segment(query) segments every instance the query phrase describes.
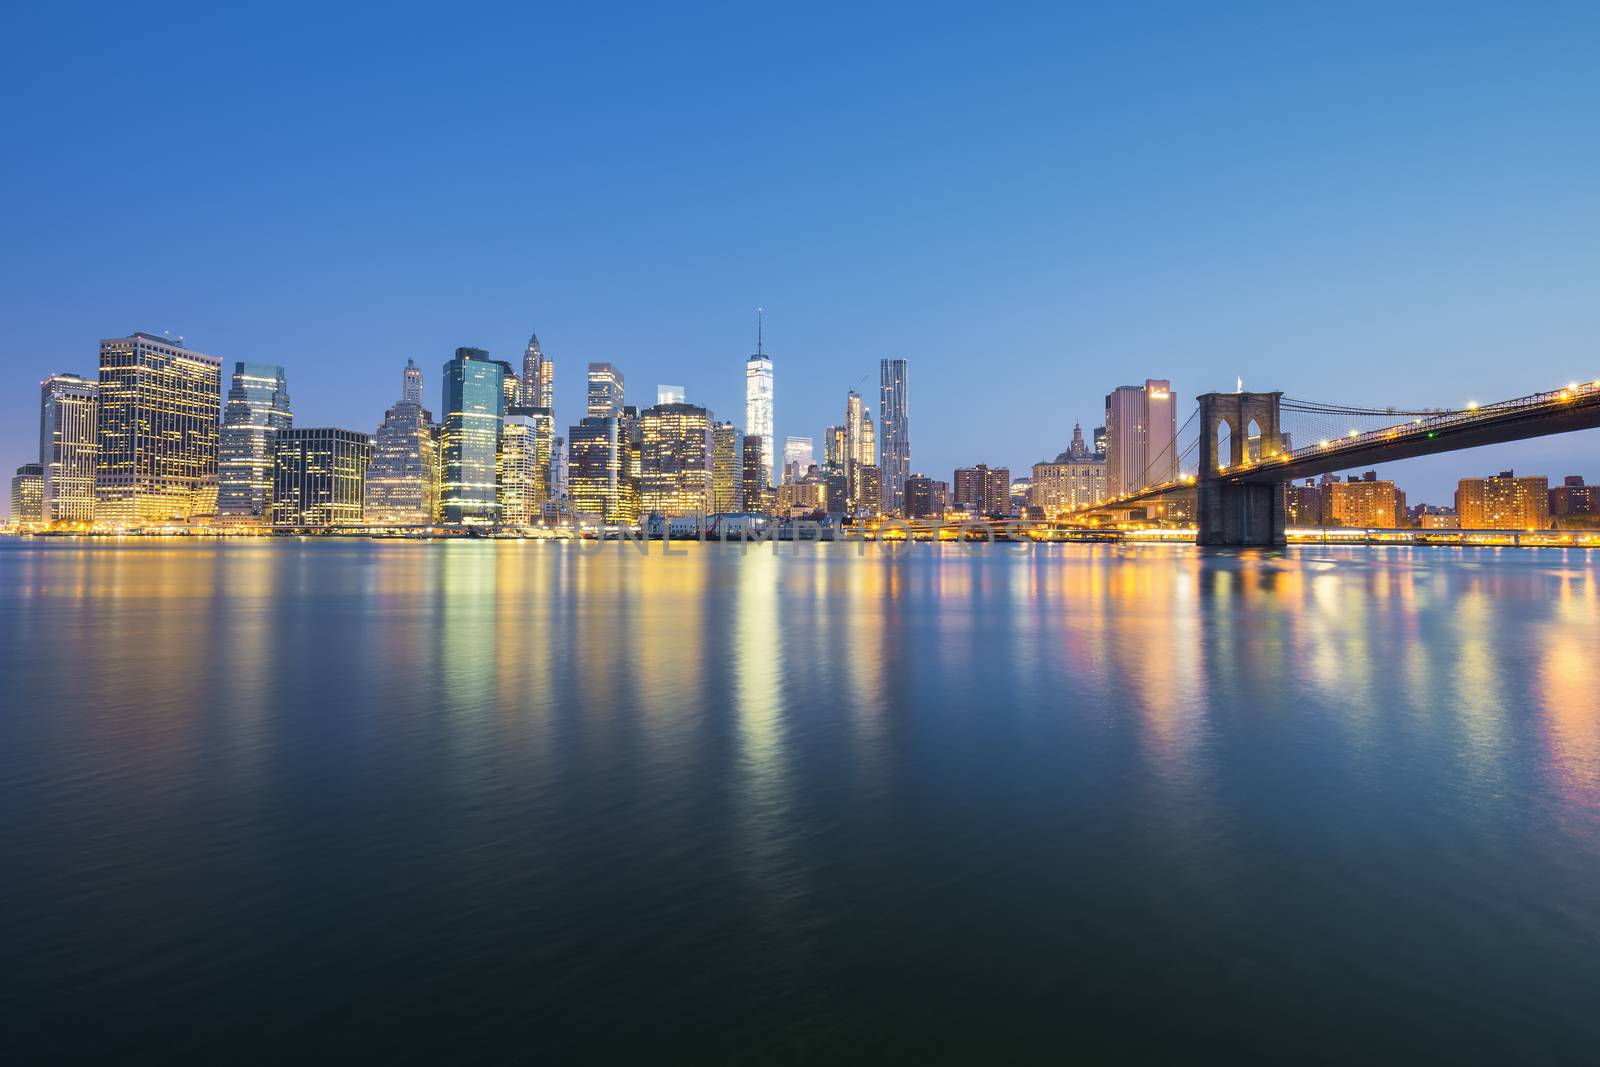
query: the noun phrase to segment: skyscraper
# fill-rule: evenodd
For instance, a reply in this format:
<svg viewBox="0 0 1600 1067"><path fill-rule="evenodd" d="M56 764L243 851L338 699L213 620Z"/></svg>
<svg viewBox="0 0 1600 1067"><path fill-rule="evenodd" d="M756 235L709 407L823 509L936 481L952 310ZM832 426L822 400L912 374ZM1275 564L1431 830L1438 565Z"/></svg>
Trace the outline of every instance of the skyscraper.
<svg viewBox="0 0 1600 1067"><path fill-rule="evenodd" d="M532 412L543 410L512 406L504 417L497 461L497 500L499 509L498 522L511 526L526 526L540 519L545 494L540 483L539 445L535 419Z"/></svg>
<svg viewBox="0 0 1600 1067"><path fill-rule="evenodd" d="M31 528L40 525L44 520L44 475L43 464L29 463L18 467L11 482L10 493L10 515L12 524L17 527Z"/></svg>
<svg viewBox="0 0 1600 1067"><path fill-rule="evenodd" d="M98 384L74 374L63 373L53 375L41 382L40 455L43 483L42 521L46 523L91 523L95 516L95 474L97 447Z"/></svg>
<svg viewBox="0 0 1600 1067"><path fill-rule="evenodd" d="M438 435L430 413L422 405L422 371L408 358L403 379L402 399L387 412L374 437L372 457L366 476L364 518L367 523L381 525L429 525L438 519L439 482Z"/></svg>
<svg viewBox="0 0 1600 1067"><path fill-rule="evenodd" d="M879 464L883 473L884 510L893 514L903 514L905 509L905 482L910 473L909 415L908 410L908 363L904 358L887 358L880 361L880 423L881 439Z"/></svg>
<svg viewBox="0 0 1600 1067"><path fill-rule="evenodd" d="M630 477L628 429L621 416L589 416L569 429L567 466L568 494L572 515L586 517L604 524L632 524L638 520L637 491Z"/></svg>
<svg viewBox="0 0 1600 1067"><path fill-rule="evenodd" d="M945 482L933 479L919 473L908 477L906 482L905 501L906 517L915 519L922 518L943 519L948 493L948 486Z"/></svg>
<svg viewBox="0 0 1600 1067"><path fill-rule="evenodd" d="M271 521L270 500L274 476L273 435L292 426L292 415L283 366L240 361L235 363L219 440L218 493L218 521L234 524L266 524Z"/></svg>
<svg viewBox="0 0 1600 1067"><path fill-rule="evenodd" d="M1460 479L1456 496L1456 508L1462 529L1494 529L1539 530L1549 527L1549 490L1547 476L1519 477L1509 470L1492 477Z"/></svg>
<svg viewBox="0 0 1600 1067"><path fill-rule="evenodd" d="M988 517L1004 517L1011 512L1010 473L1008 468L990 468L982 463L974 467L957 469L954 473L954 489L952 503L957 510L964 510L975 516Z"/></svg>
<svg viewBox="0 0 1600 1067"><path fill-rule="evenodd" d="M767 474L768 469L763 460L761 451L763 440L759 434L745 434L742 440L742 470L741 485L742 507L745 512L768 513L772 504Z"/></svg>
<svg viewBox="0 0 1600 1067"><path fill-rule="evenodd" d="M717 422L713 428L713 510L718 513L731 513L740 510L739 493L741 474L739 456L740 435L733 422Z"/></svg>
<svg viewBox="0 0 1600 1067"><path fill-rule="evenodd" d="M532 334L525 350L523 365L521 406L553 410L553 362L543 354L536 334Z"/></svg>
<svg viewBox="0 0 1600 1067"><path fill-rule="evenodd" d="M797 482L815 462L812 438L790 436L785 438L784 451L783 482Z"/></svg>
<svg viewBox="0 0 1600 1067"><path fill-rule="evenodd" d="M774 380L772 359L764 352L761 314L758 308L758 341L756 353L750 356L746 364L746 415L745 436L759 438L757 453L765 473L761 479L763 485L771 485L776 480L774 422Z"/></svg>
<svg viewBox="0 0 1600 1067"><path fill-rule="evenodd" d="M640 512L669 517L714 511L713 431L711 414L706 408L680 403L668 403L645 409L640 416L641 449Z"/></svg>
<svg viewBox="0 0 1600 1067"><path fill-rule="evenodd" d="M1106 397L1107 475L1107 494L1113 497L1178 478L1180 458L1176 443L1176 398L1167 380L1147 380L1144 385L1119 387Z"/></svg>
<svg viewBox="0 0 1600 1067"><path fill-rule="evenodd" d="M497 463L505 404L503 367L480 348L460 347L443 368L443 425L441 437L441 465L440 506L442 521L447 524L492 524L498 520L497 485Z"/></svg>
<svg viewBox="0 0 1600 1067"><path fill-rule="evenodd" d="M685 386L668 384L657 384L656 405L677 404L687 403Z"/></svg>
<svg viewBox="0 0 1600 1067"><path fill-rule="evenodd" d="M365 477L371 458L371 444L367 434L331 428L308 428L279 430L273 437L274 472L271 496L271 518L274 526L297 528L316 528L359 525L364 520Z"/></svg>
<svg viewBox="0 0 1600 1067"><path fill-rule="evenodd" d="M104 527L127 528L190 520L216 512L221 359L192 351L168 338L137 332L126 337L101 340L98 398L96 477L96 522Z"/></svg>
<svg viewBox="0 0 1600 1067"><path fill-rule="evenodd" d="M586 415L592 418L621 417L625 397L624 378L621 372L608 362L591 362L588 366Z"/></svg>

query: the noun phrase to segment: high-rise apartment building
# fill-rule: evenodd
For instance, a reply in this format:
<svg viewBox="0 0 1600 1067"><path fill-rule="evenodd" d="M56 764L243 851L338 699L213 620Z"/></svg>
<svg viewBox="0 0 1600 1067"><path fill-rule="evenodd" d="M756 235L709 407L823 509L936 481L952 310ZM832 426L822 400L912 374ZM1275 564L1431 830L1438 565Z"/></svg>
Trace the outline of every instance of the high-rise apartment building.
<svg viewBox="0 0 1600 1067"><path fill-rule="evenodd" d="M1332 481L1318 487L1322 497L1323 521L1324 525L1365 528L1392 528L1409 525L1405 494L1397 489L1393 481L1377 479L1375 472L1368 472L1359 478L1353 476L1342 482Z"/></svg>
<svg viewBox="0 0 1600 1067"><path fill-rule="evenodd" d="M365 476L373 454L370 440L365 433L329 428L304 428L279 431L273 437L274 473L271 500L272 525L291 528L319 528L360 525L364 522Z"/></svg>
<svg viewBox="0 0 1600 1067"><path fill-rule="evenodd" d="M547 409L553 413L554 400L553 385L554 363L543 354L537 335L533 333L525 349L521 382L522 395L520 401L520 406Z"/></svg>
<svg viewBox="0 0 1600 1067"><path fill-rule="evenodd" d="M623 374L609 362L592 362L588 365L586 415L590 418L620 417L623 411L625 396L625 386Z"/></svg>
<svg viewBox="0 0 1600 1067"><path fill-rule="evenodd" d="M908 407L908 363L903 357L880 360L880 429L881 440L879 464L883 472L884 511L902 515L905 511L905 480L910 474L909 418Z"/></svg>
<svg viewBox="0 0 1600 1067"><path fill-rule="evenodd" d="M990 517L1005 517L1011 513L1010 468L990 468L981 463L973 467L956 469L954 477L953 507L975 516Z"/></svg>
<svg viewBox="0 0 1600 1067"><path fill-rule="evenodd" d="M126 337L101 340L98 394L96 477L96 523L104 527L127 528L189 521L213 515L216 509L221 367L221 359L195 352L166 337L137 332Z"/></svg>
<svg viewBox="0 0 1600 1067"><path fill-rule="evenodd" d="M1462 529L1492 529L1539 530L1549 527L1549 490L1547 477L1516 477L1513 471L1504 471L1494 477L1460 479L1456 496L1456 508Z"/></svg>
<svg viewBox="0 0 1600 1067"><path fill-rule="evenodd" d="M639 489L641 513L670 517L714 512L714 464L713 419L706 408L683 403L664 403L644 410L640 415L641 469Z"/></svg>
<svg viewBox="0 0 1600 1067"><path fill-rule="evenodd" d="M1600 513L1600 486L1586 485L1583 476L1570 475L1563 478L1563 484L1549 489L1548 512L1550 517L1563 524L1572 525L1591 523Z"/></svg>
<svg viewBox="0 0 1600 1067"><path fill-rule="evenodd" d="M408 359L403 378L402 400L388 410L373 439L372 458L366 474L364 517L369 525L430 525L438 520L440 470L437 431L430 412L422 406L423 386L421 369Z"/></svg>
<svg viewBox="0 0 1600 1067"><path fill-rule="evenodd" d="M292 427L292 415L283 366L241 361L235 363L219 438L218 491L218 521L233 524L267 524L271 522L270 502L274 476L273 436L278 432Z"/></svg>
<svg viewBox="0 0 1600 1067"><path fill-rule="evenodd" d="M41 383L40 440L40 462L43 480L42 521L47 524L91 524L95 517L95 490L98 423L98 384L74 374L61 373L50 376Z"/></svg>
<svg viewBox="0 0 1600 1067"><path fill-rule="evenodd" d="M774 422L774 388L773 361L764 351L759 315L757 352L749 357L746 364L746 411L745 436L760 438L756 452L765 474L759 480L763 486L771 486L776 480Z"/></svg>
<svg viewBox="0 0 1600 1067"><path fill-rule="evenodd" d="M13 527L32 528L40 526L44 521L44 475L43 464L30 463L18 466L11 481L10 492L10 517Z"/></svg>
<svg viewBox="0 0 1600 1067"><path fill-rule="evenodd" d="M733 422L717 422L713 428L713 511L724 514L736 512L740 509L739 491L741 480L740 455L740 435Z"/></svg>
<svg viewBox="0 0 1600 1067"><path fill-rule="evenodd" d="M1168 381L1150 379L1141 386L1121 386L1106 397L1107 494L1114 497L1178 478L1180 458L1176 442L1176 398Z"/></svg>
<svg viewBox="0 0 1600 1067"><path fill-rule="evenodd" d="M497 473L499 446L505 410L504 368L483 349L463 347L443 366L440 507L442 521L447 524L491 524L498 521Z"/></svg>
<svg viewBox="0 0 1600 1067"><path fill-rule="evenodd" d="M946 509L949 487L944 481L932 479L920 473L908 476L906 484L905 516L912 519L942 519Z"/></svg>

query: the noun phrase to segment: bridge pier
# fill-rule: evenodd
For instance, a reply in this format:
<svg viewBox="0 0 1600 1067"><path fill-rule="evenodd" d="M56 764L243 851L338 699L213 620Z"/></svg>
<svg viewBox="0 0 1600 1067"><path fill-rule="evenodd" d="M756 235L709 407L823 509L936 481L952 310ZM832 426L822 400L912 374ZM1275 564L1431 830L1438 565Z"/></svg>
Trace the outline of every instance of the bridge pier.
<svg viewBox="0 0 1600 1067"><path fill-rule="evenodd" d="M1205 546L1272 547L1286 545L1285 485L1270 478L1259 482L1241 480L1239 476L1261 460L1277 455L1282 449L1279 418L1280 393L1241 393L1205 393L1198 398L1201 425L1199 470L1196 483L1197 543ZM1224 425L1228 427L1231 447L1228 457L1219 457L1219 430Z"/></svg>

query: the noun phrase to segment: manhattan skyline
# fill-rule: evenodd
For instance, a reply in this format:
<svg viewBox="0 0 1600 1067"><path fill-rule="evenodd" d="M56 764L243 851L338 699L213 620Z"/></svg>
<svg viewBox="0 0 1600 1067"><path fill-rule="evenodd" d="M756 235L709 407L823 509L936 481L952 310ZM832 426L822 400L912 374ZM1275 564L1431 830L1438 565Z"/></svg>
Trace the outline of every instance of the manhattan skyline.
<svg viewBox="0 0 1600 1067"><path fill-rule="evenodd" d="M582 407L583 366L611 361L645 389L682 382L690 400L740 424L754 308L766 308L764 346L775 358L775 438L819 435L858 382L875 417L878 360L905 357L917 365L912 468L940 476L977 461L1019 470L1066 448L1074 421L1096 426L1104 393L1149 377L1169 379L1182 397L1243 385L1363 403L1440 406L1494 400L1600 375L1600 239L1590 192L1599 164L1596 77L1579 42L1594 37L1594 12L1555 8L1537 22L1482 8L1318 12L1038 13L988 21L974 13L924 13L910 26L887 10L853 15L848 28L777 18L502 14L502 30L319 16L330 59L237 12L169 21L113 10L82 27L44 10L12 17L20 54L2 77L22 106L8 123L15 138L50 146L50 166L4 164L0 185L14 204L2 273L10 329L0 343L0 447L9 467L30 459L38 425L34 384L57 371L94 376L95 341L139 329L181 335L200 352L288 368L298 424L372 430L394 402L393 369L409 357L431 371L463 345L517 364L533 331L556 366L556 421L564 427ZM1444 500L1458 477L1512 468L1559 474L1592 470L1590 433L1407 463L1393 471L1419 500ZM178 54L208 92L109 76L126 48ZM757 55L799 73L726 93L727 80ZM446 56L471 40L474 77L449 74ZM541 41L541 78L522 79L526 41Z"/></svg>

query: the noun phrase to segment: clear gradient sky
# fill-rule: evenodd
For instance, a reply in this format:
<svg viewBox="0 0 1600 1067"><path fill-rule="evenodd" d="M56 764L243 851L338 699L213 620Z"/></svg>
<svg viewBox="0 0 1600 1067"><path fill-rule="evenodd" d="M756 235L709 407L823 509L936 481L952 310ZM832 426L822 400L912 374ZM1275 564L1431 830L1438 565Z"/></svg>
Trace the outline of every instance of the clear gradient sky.
<svg viewBox="0 0 1600 1067"><path fill-rule="evenodd" d="M1596 4L1284 4L944 5L520 5L8 4L0 15L5 156L0 161L0 460L6 472L36 456L37 381L54 370L94 375L98 339L139 329L184 335L201 352L286 365L297 423L372 430L398 395L406 357L424 366L435 407L440 364L461 344L516 361L532 327L557 363L557 421L579 417L584 364L607 359L624 369L630 398L653 403L656 382L684 383L690 399L743 424L743 370L760 304L776 366L777 435L821 435L859 379L876 418L878 358L910 359L913 467L948 479L952 467L981 461L1023 468L1066 447L1075 419L1094 426L1110 387L1168 376L1189 409L1194 394L1235 384L1357 404L1446 405L1501 399L1600 375L1600 12ZM1448 502L1456 476L1502 469L1600 479L1600 436L1593 432L1394 465L1387 470L1416 501Z"/></svg>

